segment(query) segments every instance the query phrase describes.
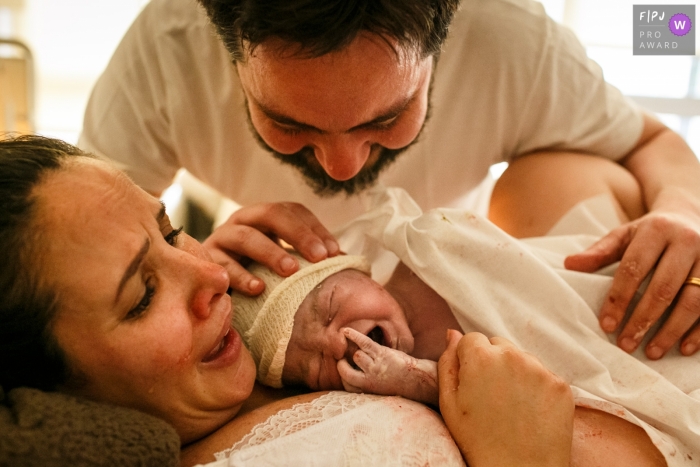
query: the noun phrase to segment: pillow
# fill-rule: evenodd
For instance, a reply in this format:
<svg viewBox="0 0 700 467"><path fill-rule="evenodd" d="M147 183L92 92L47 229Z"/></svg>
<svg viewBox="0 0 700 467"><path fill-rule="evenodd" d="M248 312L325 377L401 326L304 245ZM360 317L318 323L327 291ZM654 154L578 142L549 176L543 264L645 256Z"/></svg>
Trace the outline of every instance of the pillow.
<svg viewBox="0 0 700 467"><path fill-rule="evenodd" d="M180 440L173 427L161 420L138 411L95 402L59 393L45 392L28 388L15 388L5 395L0 386L0 466L40 466L44 467L73 466L77 467L86 466L179 466Z"/></svg>

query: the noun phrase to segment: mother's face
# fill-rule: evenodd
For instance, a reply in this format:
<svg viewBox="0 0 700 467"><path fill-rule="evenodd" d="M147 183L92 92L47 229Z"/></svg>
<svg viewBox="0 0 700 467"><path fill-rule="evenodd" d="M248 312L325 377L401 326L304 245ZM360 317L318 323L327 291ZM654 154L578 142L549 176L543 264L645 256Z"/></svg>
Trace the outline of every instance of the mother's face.
<svg viewBox="0 0 700 467"><path fill-rule="evenodd" d="M80 376L77 392L92 398L142 410L160 417L173 424L185 442L207 433L232 417L251 392L255 376L254 362L231 326L232 308L228 291L229 279L224 269L211 261L202 246L193 239L174 230L161 204L122 175L100 162L83 159L52 175L38 187L39 204L38 221L43 233L42 243L45 277L58 296L59 308L53 328L57 341Z"/></svg>

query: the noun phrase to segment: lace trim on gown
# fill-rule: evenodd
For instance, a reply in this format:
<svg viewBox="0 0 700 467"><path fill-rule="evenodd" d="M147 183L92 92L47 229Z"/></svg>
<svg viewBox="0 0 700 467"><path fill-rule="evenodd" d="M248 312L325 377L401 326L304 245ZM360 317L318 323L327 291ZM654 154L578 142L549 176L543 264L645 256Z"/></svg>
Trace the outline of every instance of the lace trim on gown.
<svg viewBox="0 0 700 467"><path fill-rule="evenodd" d="M438 414L422 404L402 398L340 392L330 392L310 402L297 404L290 408L279 412L256 426L243 438L228 449L216 454L217 465L242 466L285 466L289 465L338 466L384 465L389 466L465 466L458 449Z"/></svg>

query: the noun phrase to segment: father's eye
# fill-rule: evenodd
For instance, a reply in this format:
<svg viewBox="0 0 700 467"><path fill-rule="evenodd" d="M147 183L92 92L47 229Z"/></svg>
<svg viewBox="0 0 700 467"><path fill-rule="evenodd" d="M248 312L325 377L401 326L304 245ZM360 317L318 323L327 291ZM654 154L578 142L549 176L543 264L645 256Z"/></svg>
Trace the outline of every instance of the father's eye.
<svg viewBox="0 0 700 467"><path fill-rule="evenodd" d="M380 122L376 122L375 125L376 129L381 130L390 130L397 122L399 117L398 115L393 117L386 120Z"/></svg>
<svg viewBox="0 0 700 467"><path fill-rule="evenodd" d="M277 123L276 126L279 130L289 136L295 136L299 135L302 131L300 128L281 124Z"/></svg>
<svg viewBox="0 0 700 467"><path fill-rule="evenodd" d="M165 235L164 238L168 244L172 245L170 246L175 246L178 237L182 231L184 227L180 227L180 228L172 230L169 234Z"/></svg>

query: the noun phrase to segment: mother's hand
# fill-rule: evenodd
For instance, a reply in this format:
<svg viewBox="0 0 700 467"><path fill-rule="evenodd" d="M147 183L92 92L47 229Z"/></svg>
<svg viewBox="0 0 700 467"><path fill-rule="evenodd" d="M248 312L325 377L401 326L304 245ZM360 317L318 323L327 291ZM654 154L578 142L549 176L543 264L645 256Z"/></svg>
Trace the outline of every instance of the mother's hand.
<svg viewBox="0 0 700 467"><path fill-rule="evenodd" d="M585 251L567 258L565 262L565 268L585 272L592 272L616 261L620 261L611 289L600 311L599 319L602 330L613 333L621 324L631 301L643 280L654 270L650 283L618 337L618 345L627 352L633 352L649 330L673 303L673 309L668 319L646 347L646 355L653 359L661 358L676 342L681 341L680 350L683 355L692 355L700 346L700 286L683 284L690 277L700 277L700 203L689 194L680 190L666 193L656 204L655 209L640 218L616 228Z"/></svg>
<svg viewBox="0 0 700 467"><path fill-rule="evenodd" d="M506 339L497 337L489 339L481 333L470 333L462 337L457 331L448 331L448 348L441 357L438 366L440 400L440 410L447 426L469 465L476 467L491 466L569 466L572 440L574 408L573 398L569 386L543 366L536 357L519 350Z"/></svg>
<svg viewBox="0 0 700 467"><path fill-rule="evenodd" d="M252 260L265 265L281 276L287 277L298 270L298 261L283 249L276 240L283 240L293 247L307 260L315 262L337 255L340 251L338 244L332 235L308 209L297 203L262 203L244 207L233 213L226 222L217 228L203 243L215 262L224 266L229 274L231 288L246 294L256 295L264 291L264 283L246 270L244 266L245 261Z"/></svg>

